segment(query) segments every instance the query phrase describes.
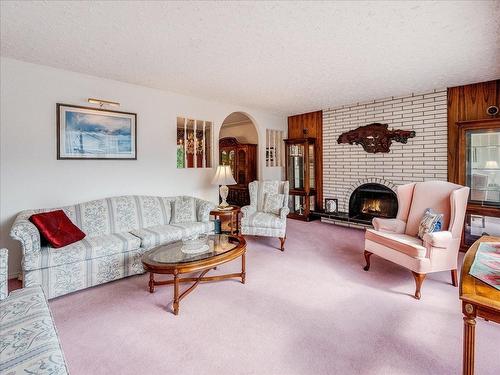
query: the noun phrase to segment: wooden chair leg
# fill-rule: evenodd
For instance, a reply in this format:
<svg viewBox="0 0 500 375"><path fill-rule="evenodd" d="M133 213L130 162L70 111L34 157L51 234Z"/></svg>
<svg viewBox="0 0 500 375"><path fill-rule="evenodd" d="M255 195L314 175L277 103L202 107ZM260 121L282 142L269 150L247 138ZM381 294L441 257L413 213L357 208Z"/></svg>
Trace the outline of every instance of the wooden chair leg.
<svg viewBox="0 0 500 375"><path fill-rule="evenodd" d="M368 271L370 267L370 257L372 254L372 253L365 250L364 252L364 256L366 261L366 265L363 269L366 271Z"/></svg>
<svg viewBox="0 0 500 375"><path fill-rule="evenodd" d="M457 270L458 269L453 269L455 270L451 270L452 285L455 287L459 286L458 285Z"/></svg>
<svg viewBox="0 0 500 375"><path fill-rule="evenodd" d="M422 274L418 273L412 271L413 276L415 280L416 286L415 294L415 298L419 300L421 297L421 291L420 293L421 286L426 276L426 274Z"/></svg>
<svg viewBox="0 0 500 375"><path fill-rule="evenodd" d="M280 250L283 251L285 250L284 245L286 240L286 236L284 237L279 237L280 243Z"/></svg>

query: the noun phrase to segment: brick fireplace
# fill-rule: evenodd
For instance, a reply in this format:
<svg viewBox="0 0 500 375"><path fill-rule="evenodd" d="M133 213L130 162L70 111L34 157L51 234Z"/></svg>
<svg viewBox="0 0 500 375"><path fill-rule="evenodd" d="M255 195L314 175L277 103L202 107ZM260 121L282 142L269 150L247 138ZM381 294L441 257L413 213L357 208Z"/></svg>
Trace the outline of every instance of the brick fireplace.
<svg viewBox="0 0 500 375"><path fill-rule="evenodd" d="M397 97L393 97L323 110L323 198L337 198L339 211L350 216L355 208L363 210L363 202L352 208L352 195L361 185L369 185L370 190L376 190L373 185L380 185L386 196L394 196L397 185L428 180L447 180L447 91L443 89L430 92ZM360 145L337 144L337 139L341 133L375 122L387 123L390 128L415 131L417 135L405 144L394 142L389 153L381 153L373 154L365 152ZM371 216L380 216L380 207L373 206L373 201L371 207L365 207L363 219L367 223L371 222ZM389 211L394 215L394 208L392 204Z"/></svg>

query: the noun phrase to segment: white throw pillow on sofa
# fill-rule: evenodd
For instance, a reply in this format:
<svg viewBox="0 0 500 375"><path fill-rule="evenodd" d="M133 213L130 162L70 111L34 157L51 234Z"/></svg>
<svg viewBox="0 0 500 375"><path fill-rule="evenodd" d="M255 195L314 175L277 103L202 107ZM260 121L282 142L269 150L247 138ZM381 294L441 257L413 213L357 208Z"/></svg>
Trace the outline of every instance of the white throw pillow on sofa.
<svg viewBox="0 0 500 375"><path fill-rule="evenodd" d="M195 222L197 221L196 208L196 203L194 198L190 197L176 197L173 203L173 217L172 223L180 223Z"/></svg>

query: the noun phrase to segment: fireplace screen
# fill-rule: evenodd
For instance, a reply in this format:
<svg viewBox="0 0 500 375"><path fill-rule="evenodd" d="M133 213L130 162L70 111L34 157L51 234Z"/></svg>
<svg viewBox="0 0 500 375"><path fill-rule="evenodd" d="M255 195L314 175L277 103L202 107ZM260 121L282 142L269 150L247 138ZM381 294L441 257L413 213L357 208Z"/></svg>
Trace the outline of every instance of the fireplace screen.
<svg viewBox="0 0 500 375"><path fill-rule="evenodd" d="M374 183L370 184L364 184L355 189L350 198L349 205L349 217L356 220L371 223L371 220L375 217L392 218L396 217L398 206L396 194L389 188L383 185Z"/></svg>

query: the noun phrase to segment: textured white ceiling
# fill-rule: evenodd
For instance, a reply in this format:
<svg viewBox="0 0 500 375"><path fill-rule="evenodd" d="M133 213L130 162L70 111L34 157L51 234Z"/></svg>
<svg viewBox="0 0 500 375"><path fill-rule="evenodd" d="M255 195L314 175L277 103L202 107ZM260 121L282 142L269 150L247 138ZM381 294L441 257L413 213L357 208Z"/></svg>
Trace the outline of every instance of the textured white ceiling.
<svg viewBox="0 0 500 375"><path fill-rule="evenodd" d="M500 1L414 2L171 2L96 2L72 1L54 2L2 1L0 17L1 27L1 55L27 61L89 74L231 103L262 108L285 114L297 113L361 101L492 79L500 78Z"/></svg>

